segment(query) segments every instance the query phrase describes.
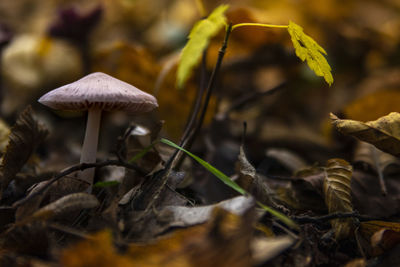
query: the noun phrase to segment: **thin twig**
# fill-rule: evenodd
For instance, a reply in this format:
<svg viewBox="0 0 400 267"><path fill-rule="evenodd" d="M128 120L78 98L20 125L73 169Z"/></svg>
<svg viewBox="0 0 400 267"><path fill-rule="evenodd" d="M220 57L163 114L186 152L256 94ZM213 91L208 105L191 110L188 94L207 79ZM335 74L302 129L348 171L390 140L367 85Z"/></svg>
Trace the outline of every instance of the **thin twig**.
<svg viewBox="0 0 400 267"><path fill-rule="evenodd" d="M194 140L202 126L204 119L210 100L216 79L220 69L227 47L230 34L232 30L232 24L230 23L227 28L223 44L220 49L219 52L217 61L210 78L209 83L207 87L206 92L204 104L202 108L198 122L196 126L193 131L193 133L190 137L188 144L190 146L194 141ZM184 147L185 149L188 147Z"/></svg>
<svg viewBox="0 0 400 267"><path fill-rule="evenodd" d="M130 125L126 130L123 135L118 137L117 141L115 154L118 160L119 160L122 162L125 160L126 156L126 141L128 137L129 137L131 133L136 127L136 125Z"/></svg>
<svg viewBox="0 0 400 267"><path fill-rule="evenodd" d="M238 100L232 103L229 108L226 109L222 114L217 116L219 118L226 118L231 111L238 109L247 104L253 101L258 101L261 97L271 95L280 90L284 88L287 83L286 81L285 81L268 90L260 92L261 91L255 91L252 93L246 93L246 95L242 97L239 97Z"/></svg>
<svg viewBox="0 0 400 267"><path fill-rule="evenodd" d="M55 182L64 177L68 175L77 171L81 171L86 169L95 167L99 168L112 165L116 166L120 166L135 170L142 175L146 175L146 172L135 164L125 162L117 160L106 160L106 161L94 163L83 163L72 166L57 174L51 179L41 188L37 191L14 203L12 207L16 208L24 204L33 198L42 193Z"/></svg>
<svg viewBox="0 0 400 267"><path fill-rule="evenodd" d="M193 144L196 137L202 126L204 119L212 93L216 79L220 69L224 56L226 52L228 42L230 34L232 30L232 25L231 23L227 26L224 41L219 51L218 58L211 75L209 81L205 94L203 105L200 112L199 117L195 125L188 135L180 142L180 146L185 149L190 149L191 145ZM174 159L172 164L172 168L175 168L180 165L182 157L185 155L182 151L178 151Z"/></svg>
<svg viewBox="0 0 400 267"><path fill-rule="evenodd" d="M192 111L185 128L184 133L183 133L179 144L180 146L185 142L189 135L192 129L196 124L197 120L200 110L205 90L205 85L204 87L207 72L206 67L206 60L207 50L204 50L203 52L201 68L200 83L197 91L195 100Z"/></svg>
<svg viewBox="0 0 400 267"><path fill-rule="evenodd" d="M360 220L360 221L364 221L377 220L377 218L374 218L362 215L355 211L352 212L334 213L326 215L313 217L311 216L292 216L291 219L292 219L298 223L302 224L309 223L314 223L318 224L323 223L330 220L342 218L356 218Z"/></svg>

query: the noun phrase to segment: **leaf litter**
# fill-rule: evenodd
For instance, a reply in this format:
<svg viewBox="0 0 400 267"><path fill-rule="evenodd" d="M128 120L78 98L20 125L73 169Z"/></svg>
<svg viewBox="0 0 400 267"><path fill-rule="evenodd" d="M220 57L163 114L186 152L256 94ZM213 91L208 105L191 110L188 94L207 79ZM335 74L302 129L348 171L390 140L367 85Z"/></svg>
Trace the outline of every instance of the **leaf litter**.
<svg viewBox="0 0 400 267"><path fill-rule="evenodd" d="M41 40L41 49L25 49L10 40L11 35L0 35L0 52L4 49L3 72L0 81L0 114L5 126L0 128L2 155L0 226L0 266L336 266L397 266L399 236L398 131L398 116L389 112L397 112L398 82L397 58L400 36L393 25L398 25L400 19L393 15L397 5L392 1L373 2L307 1L244 1L218 6L210 1L202 1L204 18L190 5L181 1L168 5L159 0L143 1L107 1L97 8L104 11L90 36L73 36L88 40L89 57L79 57L81 46L68 47L70 53L58 53L58 37L48 38L42 25L53 25L55 18L69 10L57 13L58 2L40 1L36 3L23 1L0 2L0 32L9 32L3 28L3 23L15 31L16 40L20 40L21 20L34 40ZM101 139L96 171L96 186L91 194L83 193L74 172L60 178L48 188L46 183L70 167L84 168L73 164L79 157L82 118L77 117L67 122L35 104L37 96L77 76L84 66L110 74L149 92L156 87L161 109L145 116L135 117L125 114L105 114L107 129ZM287 28L292 41L277 29L241 28L232 33L203 127L191 146L182 145L179 139L189 115L218 57L224 26L229 23L276 23ZM160 143L160 137L171 140L191 153L171 169L169 162L175 150ZM73 14L89 14L93 7L82 3L71 14L72 25L82 23L82 18ZM189 32L191 44L183 50L181 66L175 65ZM314 74L323 77L331 87L325 88ZM247 121L248 131L243 137L242 120ZM176 84L186 85L186 90L173 90ZM21 12L29 3L32 13ZM329 112L338 114L330 124ZM113 167L106 162L120 162ZM296 56L306 63L300 65ZM172 61L162 68L169 57ZM30 196L29 202L19 202ZM30 103L33 107L22 112Z"/></svg>

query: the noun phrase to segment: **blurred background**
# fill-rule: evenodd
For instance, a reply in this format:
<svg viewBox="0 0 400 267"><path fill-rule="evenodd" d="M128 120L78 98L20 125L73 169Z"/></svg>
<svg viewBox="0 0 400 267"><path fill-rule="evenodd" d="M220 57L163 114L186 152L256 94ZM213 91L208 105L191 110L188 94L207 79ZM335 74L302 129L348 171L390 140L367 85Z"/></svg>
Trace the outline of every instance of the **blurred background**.
<svg viewBox="0 0 400 267"><path fill-rule="evenodd" d="M116 139L132 120L151 128L163 121L162 135L177 141L182 133L198 88L202 82L198 69L183 90L175 89L175 73L180 51L186 42L188 34L194 23L223 2L231 5L226 16L232 23L251 22L286 24L291 20L297 23L328 52L327 58L333 70L334 82L330 88L321 78L316 76L296 57L287 30L278 29L240 28L232 34L208 114L203 134L199 142L208 146L194 146L194 150L228 173L233 171L231 162L235 161L243 128L242 123L246 120L249 157L261 169L268 169L264 163L271 148L288 149L310 164L323 161L333 156L350 157L347 139L338 142L330 127L329 113L334 112L342 117L365 121L374 120L393 111L400 111L400 2L396 0L287 0L273 1L251 0L229 1L203 1L204 11L199 1L193 0L168 1L162 0L129 0L67 1L1 0L0 5L0 48L1 52L0 111L6 134L8 125L12 125L16 117L27 105L31 105L52 132L50 144L65 144L56 148L71 153L79 150L85 122L83 118L69 114L56 114L37 103L37 99L49 90L78 79L91 72L102 71L155 95L161 108L155 113L138 119L125 114L105 114L100 147L106 153L112 150ZM209 46L205 63L208 71L212 71L223 36L222 31ZM75 156L62 162L76 162L79 152Z"/></svg>

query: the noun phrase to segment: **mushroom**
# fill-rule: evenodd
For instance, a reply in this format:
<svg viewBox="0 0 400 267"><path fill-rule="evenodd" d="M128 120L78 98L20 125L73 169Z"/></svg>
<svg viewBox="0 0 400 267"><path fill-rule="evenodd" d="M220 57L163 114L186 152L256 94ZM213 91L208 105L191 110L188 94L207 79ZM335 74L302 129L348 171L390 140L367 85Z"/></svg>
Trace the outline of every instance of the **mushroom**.
<svg viewBox="0 0 400 267"><path fill-rule="evenodd" d="M42 104L57 110L88 110L88 116L86 130L81 154L80 163L95 163L98 141L101 112L103 111L125 110L134 114L138 114L150 111L159 106L158 105L156 98L127 83L100 72L96 72L88 75L75 82L62 86L47 93L41 97L38 101ZM89 184L89 190L90 192L94 177L94 168L83 170L78 177Z"/></svg>

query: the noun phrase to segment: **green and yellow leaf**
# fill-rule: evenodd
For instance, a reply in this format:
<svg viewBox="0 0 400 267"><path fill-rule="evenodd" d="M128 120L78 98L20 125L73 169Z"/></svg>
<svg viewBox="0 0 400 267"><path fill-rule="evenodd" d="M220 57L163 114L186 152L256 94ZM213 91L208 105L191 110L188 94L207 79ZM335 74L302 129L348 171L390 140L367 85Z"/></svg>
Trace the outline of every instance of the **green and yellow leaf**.
<svg viewBox="0 0 400 267"><path fill-rule="evenodd" d="M331 68L324 55L327 55L326 51L314 40L303 32L303 28L290 20L288 27L288 31L291 37L296 54L302 61L306 61L311 70L313 70L316 75L324 77L325 81L330 85L333 83L333 77L331 72Z"/></svg>
<svg viewBox="0 0 400 267"><path fill-rule="evenodd" d="M191 74L193 69L199 62L204 49L208 46L210 39L216 35L219 31L226 23L226 18L224 14L227 9L228 9L229 5L220 5L206 18L196 23L192 29L189 35L189 40L184 48L183 48L177 72L177 84L178 88L182 88L185 83Z"/></svg>
<svg viewBox="0 0 400 267"><path fill-rule="evenodd" d="M346 212L352 212L353 210L351 200L351 189L352 167L347 161L340 159L331 159L327 161L326 173L323 190L324 188L325 203L328 207L329 213ZM335 236L337 240L348 237L353 227L353 220L349 217L344 219L335 219L330 222L335 232Z"/></svg>
<svg viewBox="0 0 400 267"><path fill-rule="evenodd" d="M367 142L373 145L379 149L383 151L391 154L395 156L400 156L400 113L393 112L388 115L382 117L375 121L363 122L352 120L344 119L340 119L333 114L330 115L332 122L336 129L345 134L351 135L362 141Z"/></svg>

